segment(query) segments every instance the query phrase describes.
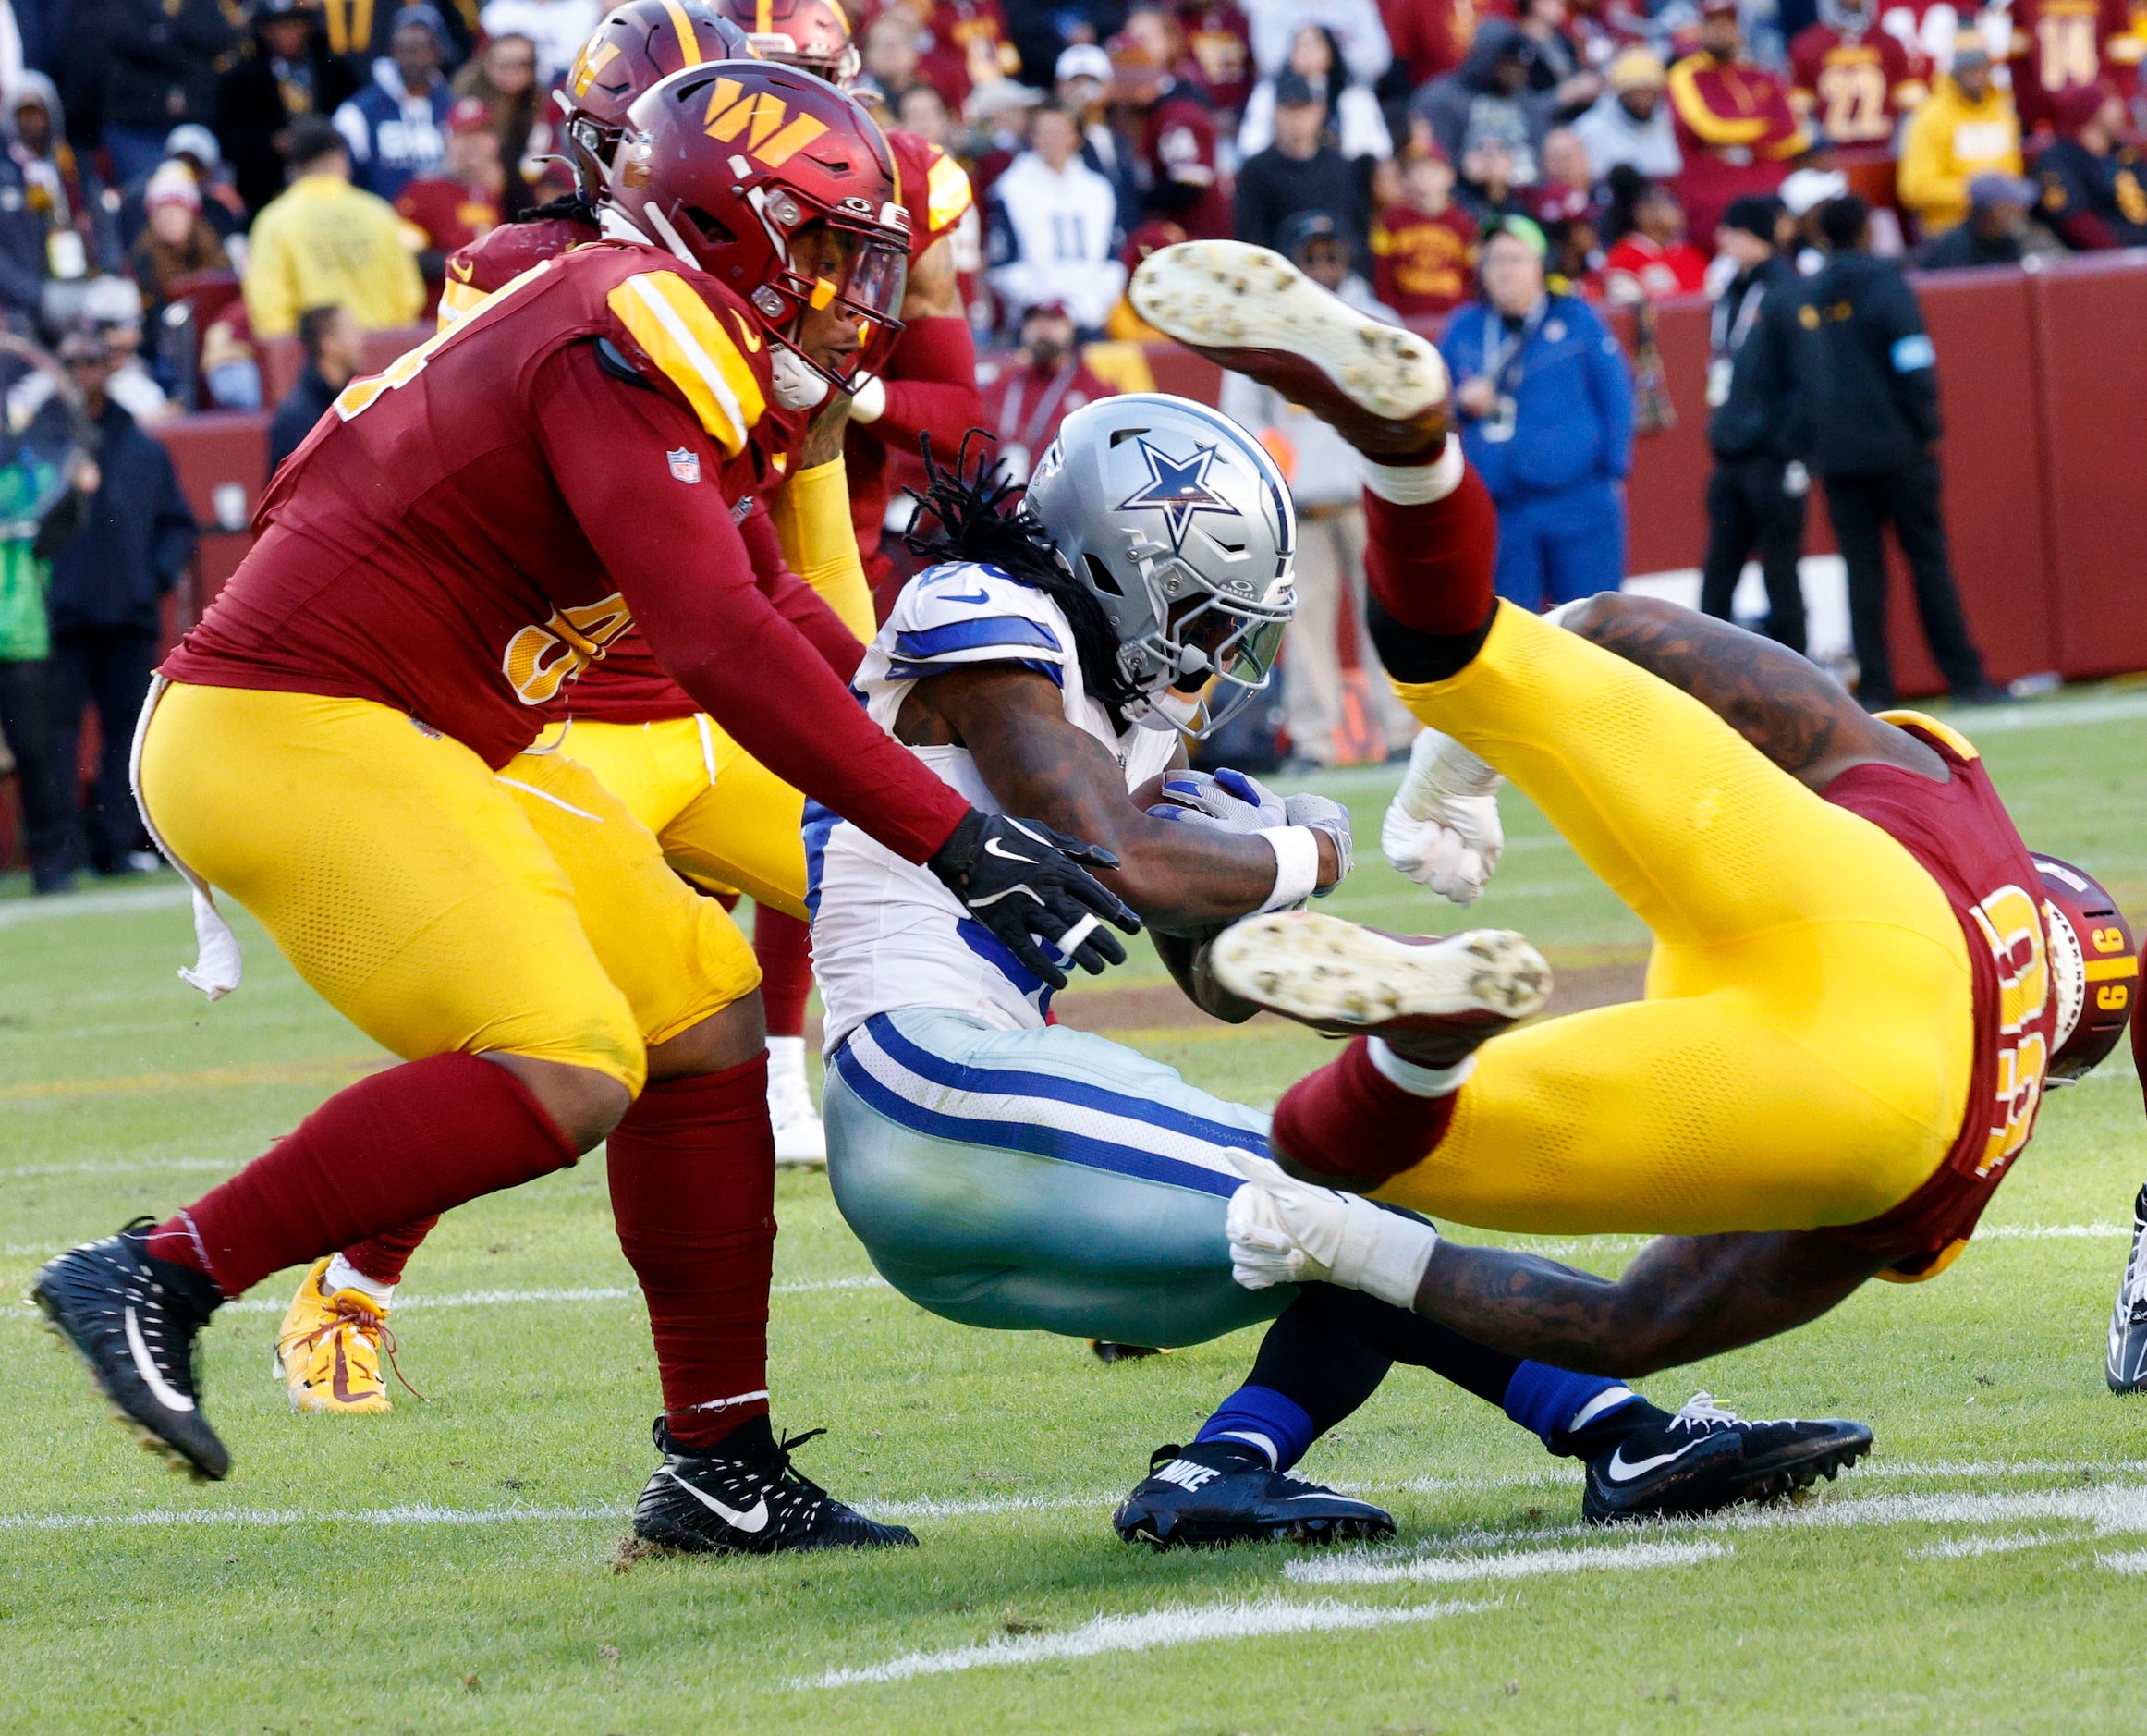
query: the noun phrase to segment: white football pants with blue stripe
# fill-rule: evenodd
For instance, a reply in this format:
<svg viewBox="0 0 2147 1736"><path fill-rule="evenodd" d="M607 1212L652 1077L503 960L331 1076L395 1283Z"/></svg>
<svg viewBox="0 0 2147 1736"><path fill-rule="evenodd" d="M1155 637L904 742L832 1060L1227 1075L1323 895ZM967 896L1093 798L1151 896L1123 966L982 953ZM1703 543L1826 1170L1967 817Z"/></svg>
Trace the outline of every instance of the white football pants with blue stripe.
<svg viewBox="0 0 2147 1736"><path fill-rule="evenodd" d="M876 1014L851 1034L829 1063L823 1103L830 1181L839 1208L883 1276L905 1296L938 1314L972 1326L1040 1330L1159 1347L1196 1343L1275 1316L1297 1293L1291 1288L1250 1292L1234 1283L1225 1229L1227 1202L1242 1180L1228 1162L1232 1150L1266 1155L1269 1116L1189 1087L1174 1070L1108 1040L1059 1026L1009 1032L955 1010L909 1009Z"/></svg>

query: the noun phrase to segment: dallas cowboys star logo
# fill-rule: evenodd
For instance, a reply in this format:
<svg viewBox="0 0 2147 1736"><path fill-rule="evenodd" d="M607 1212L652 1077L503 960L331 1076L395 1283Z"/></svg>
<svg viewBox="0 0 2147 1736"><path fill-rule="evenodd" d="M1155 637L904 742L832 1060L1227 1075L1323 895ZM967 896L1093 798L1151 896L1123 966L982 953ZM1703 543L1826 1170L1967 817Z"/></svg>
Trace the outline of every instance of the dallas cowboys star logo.
<svg viewBox="0 0 2147 1736"><path fill-rule="evenodd" d="M1239 510L1207 486L1208 474L1217 454L1214 445L1197 447L1190 457L1182 460L1170 458L1141 438L1137 442L1149 471L1149 482L1118 506L1118 510L1153 509L1165 513L1173 555L1182 554L1182 544L1197 513L1207 512L1241 518Z"/></svg>

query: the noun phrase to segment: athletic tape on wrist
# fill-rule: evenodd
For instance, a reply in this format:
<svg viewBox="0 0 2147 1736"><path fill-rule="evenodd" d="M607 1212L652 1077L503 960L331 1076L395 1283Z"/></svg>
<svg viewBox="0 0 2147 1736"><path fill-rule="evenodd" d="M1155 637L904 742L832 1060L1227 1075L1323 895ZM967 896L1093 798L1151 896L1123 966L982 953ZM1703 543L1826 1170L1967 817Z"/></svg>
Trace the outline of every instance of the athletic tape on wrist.
<svg viewBox="0 0 2147 1736"><path fill-rule="evenodd" d="M1318 886L1320 864L1317 832L1308 825L1264 828L1258 834L1268 841L1277 859L1276 881L1266 901L1260 908L1263 912L1290 908L1311 898Z"/></svg>
<svg viewBox="0 0 2147 1736"><path fill-rule="evenodd" d="M1360 1201L1350 1202L1350 1219L1334 1273L1338 1281L1398 1308L1412 1310L1419 1287L1439 1236L1431 1226Z"/></svg>
<svg viewBox="0 0 2147 1736"><path fill-rule="evenodd" d="M1364 457L1361 460L1366 488L1384 501L1399 506L1428 505L1444 499L1458 487L1467 469L1460 440L1449 434L1439 458L1429 464L1385 466Z"/></svg>
<svg viewBox="0 0 2147 1736"><path fill-rule="evenodd" d="M871 424L884 416L887 405L886 388L881 376L872 375L856 389L851 401L849 420L861 424Z"/></svg>

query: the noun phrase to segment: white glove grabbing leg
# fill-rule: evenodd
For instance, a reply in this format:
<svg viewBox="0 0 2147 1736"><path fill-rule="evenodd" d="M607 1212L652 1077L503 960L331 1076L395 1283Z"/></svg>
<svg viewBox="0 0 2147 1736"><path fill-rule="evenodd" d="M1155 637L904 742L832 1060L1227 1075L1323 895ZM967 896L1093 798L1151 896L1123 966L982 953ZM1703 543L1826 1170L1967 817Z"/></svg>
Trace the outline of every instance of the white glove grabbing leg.
<svg viewBox="0 0 2147 1736"><path fill-rule="evenodd" d="M1235 1281L1251 1290L1287 1283L1324 1281L1360 1290L1402 1309L1410 1309L1438 1237L1432 1227L1379 1208L1367 1200L1299 1181L1264 1158L1234 1157L1241 1173L1252 1178L1231 1197L1226 1224Z"/></svg>
<svg viewBox="0 0 2147 1736"><path fill-rule="evenodd" d="M1504 842L1495 793L1504 779L1480 756L1438 730L1426 728L1413 741L1408 771L1385 816L1382 830L1383 851L1393 868L1460 906L1467 906L1479 898L1496 867Z"/></svg>

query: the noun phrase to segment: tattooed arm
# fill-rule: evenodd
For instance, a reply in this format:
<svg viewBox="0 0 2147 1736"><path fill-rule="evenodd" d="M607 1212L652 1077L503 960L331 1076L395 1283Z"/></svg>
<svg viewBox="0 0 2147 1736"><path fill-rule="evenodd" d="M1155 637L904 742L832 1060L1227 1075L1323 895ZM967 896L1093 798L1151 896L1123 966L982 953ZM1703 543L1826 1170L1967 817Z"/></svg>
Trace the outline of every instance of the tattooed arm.
<svg viewBox="0 0 2147 1736"><path fill-rule="evenodd" d="M1697 698L1780 767L1816 791L1854 764L1874 762L1900 766L1942 782L1948 776L1937 752L1905 731L1866 714L1839 684L1795 652L1732 625L1659 600L1605 593L1560 618L1568 629Z"/></svg>
<svg viewBox="0 0 2147 1736"><path fill-rule="evenodd" d="M1418 1314L1496 1350L1586 1373L1634 1377L1735 1349L1799 1326L1831 1309L1888 1264L1887 1258L1856 1251L1821 1231L1657 1238L1615 1279L1597 1277L1531 1254L1439 1241L1425 1269L1414 1307Z"/></svg>
<svg viewBox="0 0 2147 1736"><path fill-rule="evenodd" d="M977 665L921 679L907 697L897 719L896 736L907 744L965 746L988 788L1006 813L1029 815L1111 851L1122 865L1099 876L1152 925L1185 933L1207 932L1262 907L1276 885L1276 853L1265 838L1153 819L1134 804L1121 767L1100 741L1066 719L1058 689L1044 676L1006 665ZM1341 865L1330 839L1320 837L1320 886L1338 879Z"/></svg>

